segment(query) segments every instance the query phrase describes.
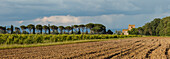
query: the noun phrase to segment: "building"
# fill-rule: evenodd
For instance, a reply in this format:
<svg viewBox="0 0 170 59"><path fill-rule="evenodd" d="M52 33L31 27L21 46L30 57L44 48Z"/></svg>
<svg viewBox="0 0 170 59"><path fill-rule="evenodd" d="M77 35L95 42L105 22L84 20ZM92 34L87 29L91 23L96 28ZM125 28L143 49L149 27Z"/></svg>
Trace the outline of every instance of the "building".
<svg viewBox="0 0 170 59"><path fill-rule="evenodd" d="M129 29L123 29L122 32L124 35L129 35L128 30Z"/></svg>
<svg viewBox="0 0 170 59"><path fill-rule="evenodd" d="M130 25L129 23L128 30L132 30L130 29L135 28L135 25Z"/></svg>
<svg viewBox="0 0 170 59"><path fill-rule="evenodd" d="M133 28L135 28L135 25L130 25L129 23L128 29L123 29L122 32L124 35L129 35L128 31L132 29Z"/></svg>

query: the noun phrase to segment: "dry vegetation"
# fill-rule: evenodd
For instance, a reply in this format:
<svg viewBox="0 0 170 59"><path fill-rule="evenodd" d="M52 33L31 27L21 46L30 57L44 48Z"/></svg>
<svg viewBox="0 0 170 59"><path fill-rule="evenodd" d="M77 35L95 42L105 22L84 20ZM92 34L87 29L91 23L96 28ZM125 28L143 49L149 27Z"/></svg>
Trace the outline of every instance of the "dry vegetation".
<svg viewBox="0 0 170 59"><path fill-rule="evenodd" d="M76 44L58 45L52 46L40 47L22 48L12 49L8 49L0 50L0 58L14 58L14 59L18 58L22 59L27 58L33 59L31 58L39 59L44 58L57 59L73 58L77 59L88 58L99 59L97 58L105 59L109 59L111 58L116 59L123 58L121 59L126 59L130 58L134 59L138 58L139 59L143 59L147 58L154 59L166 59L170 58L170 50L169 52L170 46L170 37L141 37L139 38L129 38L121 40L114 40L106 41L96 42L80 43Z"/></svg>

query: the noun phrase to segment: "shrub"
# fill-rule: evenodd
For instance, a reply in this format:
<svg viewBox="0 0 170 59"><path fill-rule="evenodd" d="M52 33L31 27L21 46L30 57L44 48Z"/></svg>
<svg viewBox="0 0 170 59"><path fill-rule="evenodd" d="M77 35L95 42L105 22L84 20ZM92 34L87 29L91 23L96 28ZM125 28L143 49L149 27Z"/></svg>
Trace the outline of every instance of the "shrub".
<svg viewBox="0 0 170 59"><path fill-rule="evenodd" d="M66 37L66 41L72 40L72 36L69 35Z"/></svg>
<svg viewBox="0 0 170 59"><path fill-rule="evenodd" d="M4 44L6 40L1 37L0 38L0 44Z"/></svg>
<svg viewBox="0 0 170 59"><path fill-rule="evenodd" d="M72 39L73 40L78 40L80 38L76 35L74 35Z"/></svg>
<svg viewBox="0 0 170 59"><path fill-rule="evenodd" d="M30 37L28 37L28 38L24 40L24 44L32 44L36 42Z"/></svg>
<svg viewBox="0 0 170 59"><path fill-rule="evenodd" d="M36 36L38 37L34 37L34 39L36 42L37 43L43 43L43 37L41 36Z"/></svg>
<svg viewBox="0 0 170 59"><path fill-rule="evenodd" d="M46 35L42 34L44 35L40 34L0 34L0 44L29 44L38 43L42 43L47 42L45 43L52 42L60 42L64 41L77 40L92 39L106 39L117 38L132 37L141 37L141 35L113 35L105 34L107 35L103 34L99 34L101 35L97 34L93 35L87 34L74 35L76 34L69 35L67 34L53 35L49 34L51 35L44 34Z"/></svg>
<svg viewBox="0 0 170 59"><path fill-rule="evenodd" d="M49 35L45 35L44 37L43 35L43 40L50 40L50 36Z"/></svg>
<svg viewBox="0 0 170 59"><path fill-rule="evenodd" d="M55 35L56 36L52 36L50 39L51 42L57 42L58 40L57 36Z"/></svg>
<svg viewBox="0 0 170 59"><path fill-rule="evenodd" d="M14 43L15 44L19 44L19 40L20 42L19 38L16 38L15 36L13 44Z"/></svg>
<svg viewBox="0 0 170 59"><path fill-rule="evenodd" d="M6 44L13 44L14 38L11 34L10 37L9 35L6 41Z"/></svg>
<svg viewBox="0 0 170 59"><path fill-rule="evenodd" d="M83 35L82 34L78 36L78 40L82 40L83 39Z"/></svg>
<svg viewBox="0 0 170 59"><path fill-rule="evenodd" d="M90 35L90 39L94 39L94 35Z"/></svg>
<svg viewBox="0 0 170 59"><path fill-rule="evenodd" d="M90 35L86 35L85 38L86 39L90 39Z"/></svg>

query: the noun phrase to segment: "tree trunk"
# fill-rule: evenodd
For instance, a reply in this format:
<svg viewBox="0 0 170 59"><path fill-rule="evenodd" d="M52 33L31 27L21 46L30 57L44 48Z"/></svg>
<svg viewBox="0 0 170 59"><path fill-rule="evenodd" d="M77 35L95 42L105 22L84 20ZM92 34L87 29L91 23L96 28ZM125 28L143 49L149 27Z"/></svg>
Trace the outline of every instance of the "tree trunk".
<svg viewBox="0 0 170 59"><path fill-rule="evenodd" d="M77 28L75 28L75 33L77 33Z"/></svg>
<svg viewBox="0 0 170 59"><path fill-rule="evenodd" d="M58 35L58 30L56 28L56 32Z"/></svg>
<svg viewBox="0 0 170 59"><path fill-rule="evenodd" d="M86 34L88 34L88 28L86 28Z"/></svg>
<svg viewBox="0 0 170 59"><path fill-rule="evenodd" d="M60 30L60 34L62 34L62 31L64 30Z"/></svg>
<svg viewBox="0 0 170 59"><path fill-rule="evenodd" d="M64 29L64 33L65 35L65 31Z"/></svg>
<svg viewBox="0 0 170 59"><path fill-rule="evenodd" d="M81 34L85 33L84 32L84 29L82 27L82 33Z"/></svg>
<svg viewBox="0 0 170 59"><path fill-rule="evenodd" d="M55 31L54 30L53 28L53 35Z"/></svg>
<svg viewBox="0 0 170 59"><path fill-rule="evenodd" d="M45 28L45 33L46 35L46 31L47 31Z"/></svg>
<svg viewBox="0 0 170 59"><path fill-rule="evenodd" d="M35 28L33 28L33 34L35 34Z"/></svg>
<svg viewBox="0 0 170 59"><path fill-rule="evenodd" d="M51 34L50 29L50 24L48 24L48 29L49 33L47 34Z"/></svg>
<svg viewBox="0 0 170 59"><path fill-rule="evenodd" d="M69 32L71 31L69 30L68 29L68 34L71 34Z"/></svg>
<svg viewBox="0 0 170 59"><path fill-rule="evenodd" d="M72 35L73 33L73 28L71 33Z"/></svg>
<svg viewBox="0 0 170 59"><path fill-rule="evenodd" d="M41 35L42 33L42 28L41 30Z"/></svg>
<svg viewBox="0 0 170 59"><path fill-rule="evenodd" d="M90 34L92 34L92 30L91 29L93 28L90 28Z"/></svg>
<svg viewBox="0 0 170 59"><path fill-rule="evenodd" d="M30 33L31 35L31 29L29 29Z"/></svg>

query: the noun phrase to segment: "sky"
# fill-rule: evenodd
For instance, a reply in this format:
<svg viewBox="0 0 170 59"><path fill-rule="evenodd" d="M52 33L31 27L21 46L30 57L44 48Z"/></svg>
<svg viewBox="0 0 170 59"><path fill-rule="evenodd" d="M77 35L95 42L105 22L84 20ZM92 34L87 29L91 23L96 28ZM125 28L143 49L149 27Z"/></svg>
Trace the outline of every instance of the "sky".
<svg viewBox="0 0 170 59"><path fill-rule="evenodd" d="M59 26L61 25L66 26L76 24L77 24L98 23L103 24L107 27L107 29L127 29L129 24L133 24L137 27L143 26L146 23L151 21L155 18L162 18L168 16L170 16L170 0L0 0L0 26L9 26L12 24L15 26L25 25L32 24L40 24L45 25L50 24Z"/></svg>

